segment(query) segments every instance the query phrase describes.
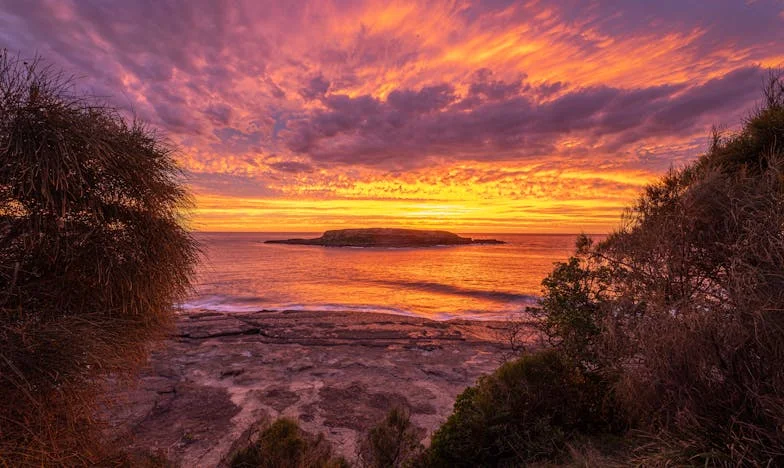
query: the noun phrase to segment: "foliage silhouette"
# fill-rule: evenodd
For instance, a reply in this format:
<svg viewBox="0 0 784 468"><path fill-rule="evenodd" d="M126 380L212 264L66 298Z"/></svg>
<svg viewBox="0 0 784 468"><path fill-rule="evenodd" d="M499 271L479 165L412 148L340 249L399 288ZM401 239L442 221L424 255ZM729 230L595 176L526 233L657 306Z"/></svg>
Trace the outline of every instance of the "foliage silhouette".
<svg viewBox="0 0 784 468"><path fill-rule="evenodd" d="M0 344L0 459L9 464L73 465L94 463L99 452L94 416L104 376L127 374L144 359L151 342L162 335L173 320L172 304L186 294L198 251L180 216L189 203L171 147L162 138L138 122L128 123L118 112L92 98L78 95L71 80L37 60L26 62L5 52L0 53Z"/></svg>
<svg viewBox="0 0 784 468"><path fill-rule="evenodd" d="M558 458L565 451L565 442L582 433L612 432L615 418L611 412L613 405L606 402L607 386L599 376L587 372L556 350L544 350L506 363L492 374L481 379L476 386L467 388L457 399L452 416L434 434L430 446L422 459L421 466L434 467L464 466L469 467L517 466L521 464Z"/></svg>

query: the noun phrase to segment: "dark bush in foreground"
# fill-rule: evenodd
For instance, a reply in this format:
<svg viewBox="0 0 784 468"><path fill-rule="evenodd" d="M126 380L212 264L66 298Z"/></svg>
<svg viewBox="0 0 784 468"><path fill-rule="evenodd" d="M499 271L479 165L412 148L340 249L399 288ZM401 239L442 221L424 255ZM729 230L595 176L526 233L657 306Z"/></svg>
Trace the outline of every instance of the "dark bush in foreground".
<svg viewBox="0 0 784 468"><path fill-rule="evenodd" d="M774 77L766 90L764 105L749 118L739 133L725 137L716 134L710 150L693 164L671 172L647 189L625 216L621 228L596 246L583 242L577 256L558 266L545 282L545 296L539 313L553 344L612 382L619 406L649 442L635 452L640 464L781 465L784 461L784 81Z"/></svg>
<svg viewBox="0 0 784 468"><path fill-rule="evenodd" d="M435 434L421 464L432 467L464 466L469 467L516 466L534 461L557 458L564 450L564 442L582 433L604 433L613 429L614 416L608 410L607 393L608 387L596 376L585 372L557 351L542 351L504 364L494 373L481 379L476 386L468 388L458 397L454 407L454 412Z"/></svg>
<svg viewBox="0 0 784 468"><path fill-rule="evenodd" d="M136 123L128 124L118 113L88 98L75 96L69 83L51 70L0 53L0 344L0 464L52 466L94 464L99 449L93 420L102 377L109 373L126 373L145 358L151 339L161 336L173 319L172 304L186 293L196 253L193 241L181 223L181 209L187 200L171 150L154 134Z"/></svg>
<svg viewBox="0 0 784 468"><path fill-rule="evenodd" d="M593 459L602 464L653 466L779 466L784 464L784 80L773 76L766 89L764 105L750 116L739 133L725 137L716 135L709 151L688 167L671 172L649 187L626 213L622 227L596 246L586 236L578 239L577 254L567 262L557 264L551 275L543 281L543 296L538 309L532 311L554 349L509 363L458 397L453 415L435 434L422 466L516 466L539 460L545 464ZM613 432L621 416L621 425L635 429L623 435L623 445L603 444L603 435ZM609 452L596 455L596 447L609 448Z"/></svg>
<svg viewBox="0 0 784 468"><path fill-rule="evenodd" d="M405 409L393 408L379 424L370 429L360 444L358 455L360 465L369 468L398 468L406 466L421 454L423 448L419 441L420 437L416 427L411 423L410 415Z"/></svg>
<svg viewBox="0 0 784 468"><path fill-rule="evenodd" d="M257 441L248 447L235 453L231 459L230 466L234 468L346 468L350 465L342 458L333 456L331 446L321 434L315 438L302 431L294 421L287 419L279 419L261 433Z"/></svg>

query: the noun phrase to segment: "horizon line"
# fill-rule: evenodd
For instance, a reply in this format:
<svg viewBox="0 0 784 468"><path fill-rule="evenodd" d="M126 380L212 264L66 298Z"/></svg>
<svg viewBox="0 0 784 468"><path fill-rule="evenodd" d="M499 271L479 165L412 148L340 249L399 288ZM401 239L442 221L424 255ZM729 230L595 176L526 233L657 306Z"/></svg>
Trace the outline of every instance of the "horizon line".
<svg viewBox="0 0 784 468"><path fill-rule="evenodd" d="M467 234L478 234L509 235L554 235L567 236L584 234L591 236L608 235L611 233L564 232L507 232L475 231L462 231L442 229L411 229L414 230L436 230ZM206 234L307 234L322 233L329 230L340 230L338 229L325 229L321 230L300 231L298 230L278 231L219 231L197 230L189 230L190 233L199 234L197 233ZM363 229L361 228L343 228L346 229Z"/></svg>

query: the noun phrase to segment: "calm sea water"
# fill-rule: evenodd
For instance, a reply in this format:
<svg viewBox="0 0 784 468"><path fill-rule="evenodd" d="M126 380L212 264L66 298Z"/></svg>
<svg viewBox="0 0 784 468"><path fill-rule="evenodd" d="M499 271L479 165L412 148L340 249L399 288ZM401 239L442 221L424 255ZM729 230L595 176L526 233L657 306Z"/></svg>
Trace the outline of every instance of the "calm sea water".
<svg viewBox="0 0 784 468"><path fill-rule="evenodd" d="M566 260L573 250L576 235L532 235L464 234L476 238L496 238L509 242L504 245L451 246L414 249L340 248L270 244L263 244L264 240L297 237L318 237L320 233L307 234L267 233L197 233L205 256L199 267L195 293L182 307L187 310L204 309L225 311L274 310L353 310L359 312L388 312L442 319L458 318L487 319L505 318L533 303L540 292L540 281L551 271L553 262Z"/></svg>

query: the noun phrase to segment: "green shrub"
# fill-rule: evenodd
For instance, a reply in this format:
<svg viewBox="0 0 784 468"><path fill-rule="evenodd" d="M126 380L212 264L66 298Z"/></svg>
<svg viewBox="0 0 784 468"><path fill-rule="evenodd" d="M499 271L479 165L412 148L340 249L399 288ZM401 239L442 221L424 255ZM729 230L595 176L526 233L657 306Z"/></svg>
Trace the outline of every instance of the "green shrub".
<svg viewBox="0 0 784 468"><path fill-rule="evenodd" d="M257 441L248 447L237 452L233 455L230 464L231 468L348 468L348 463L342 458L333 456L331 446L321 433L315 438L310 436L299 428L296 422L288 419L278 419L269 427L262 432Z"/></svg>
<svg viewBox="0 0 784 468"><path fill-rule="evenodd" d="M467 388L456 400L453 415L434 433L430 447L422 458L420 465L434 467L462 466L466 467L515 466L529 462L557 457L565 451L565 442L579 433L600 433L615 430L615 417L607 400L608 387L597 375L587 372L557 351L550 350L538 352L504 364L494 373L481 379L476 386Z"/></svg>
<svg viewBox="0 0 784 468"><path fill-rule="evenodd" d="M589 368L595 368L599 363L600 355L595 346L601 331L602 322L605 312L604 308L611 271L605 266L595 263L589 252L593 242L586 236L582 235L578 239L577 255L562 263L556 263L552 273L542 281L543 294L538 307L527 309L534 317L540 319L538 325L551 344L576 362Z"/></svg>
<svg viewBox="0 0 784 468"><path fill-rule="evenodd" d="M399 468L405 466L419 456L423 448L419 440L420 438L415 427L410 420L410 414L403 408L393 408L379 424L369 430L359 447L358 454L360 465L369 468Z"/></svg>

